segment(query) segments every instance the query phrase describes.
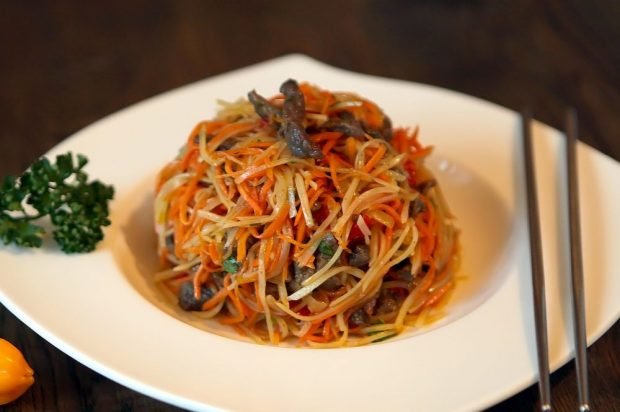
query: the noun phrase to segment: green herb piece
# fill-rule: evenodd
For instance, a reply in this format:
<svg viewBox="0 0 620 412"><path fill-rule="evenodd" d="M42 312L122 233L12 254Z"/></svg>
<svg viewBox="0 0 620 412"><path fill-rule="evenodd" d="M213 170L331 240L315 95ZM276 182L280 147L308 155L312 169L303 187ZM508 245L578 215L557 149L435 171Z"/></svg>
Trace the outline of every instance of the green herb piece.
<svg viewBox="0 0 620 412"><path fill-rule="evenodd" d="M102 227L110 225L108 202L113 199L114 189L96 180L89 183L88 175L82 170L89 160L79 153L75 158L70 152L56 157L56 162L52 163L45 157L36 161L19 178L7 176L0 187L0 239L3 243L26 247L41 247L45 230L31 222L49 216L54 228L51 234L64 253L79 253L92 251L103 237Z"/></svg>
<svg viewBox="0 0 620 412"><path fill-rule="evenodd" d="M331 257L335 254L335 251L329 243L328 241L322 240L319 244L318 248L320 253L326 256Z"/></svg>
<svg viewBox="0 0 620 412"><path fill-rule="evenodd" d="M224 270L229 273L237 273L241 267L241 264L232 256L231 256L225 260L222 265Z"/></svg>

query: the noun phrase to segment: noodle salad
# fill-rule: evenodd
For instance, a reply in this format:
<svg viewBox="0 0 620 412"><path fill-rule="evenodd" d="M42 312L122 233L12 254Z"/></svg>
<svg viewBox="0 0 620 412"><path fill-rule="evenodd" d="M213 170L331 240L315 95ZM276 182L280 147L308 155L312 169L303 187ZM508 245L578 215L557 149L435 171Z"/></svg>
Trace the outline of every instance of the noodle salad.
<svg viewBox="0 0 620 412"><path fill-rule="evenodd" d="M390 120L377 105L352 93L332 92L292 80L282 83L280 94L268 99L251 90L247 99L224 103L214 119L196 124L177 157L161 170L156 189L155 222L160 260L164 269L153 278L164 293L183 309L205 319L213 318L258 342L277 344L287 341L314 347L354 346L384 340L439 314L441 304L453 288L459 261L458 233L438 184L423 162L433 148L423 146L418 139L418 129L393 128Z"/></svg>

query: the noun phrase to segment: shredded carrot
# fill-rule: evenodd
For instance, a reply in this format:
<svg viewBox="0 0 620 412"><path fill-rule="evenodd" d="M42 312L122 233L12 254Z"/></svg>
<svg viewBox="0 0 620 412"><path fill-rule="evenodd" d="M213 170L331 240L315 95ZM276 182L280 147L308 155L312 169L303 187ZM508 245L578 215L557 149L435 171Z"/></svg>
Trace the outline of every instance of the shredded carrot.
<svg viewBox="0 0 620 412"><path fill-rule="evenodd" d="M208 300L204 302L201 309L204 311L206 311L213 308L227 297L228 293L225 287L218 290L218 291L213 297Z"/></svg>
<svg viewBox="0 0 620 412"><path fill-rule="evenodd" d="M323 154L323 155L327 155L337 143L337 140L335 139L331 139L333 140L330 140L323 146L321 150Z"/></svg>
<svg viewBox="0 0 620 412"><path fill-rule="evenodd" d="M387 213L392 217L393 217L396 225L400 225L400 215L392 206L385 204L375 204L377 205L373 205L373 209L383 210Z"/></svg>
<svg viewBox="0 0 620 412"><path fill-rule="evenodd" d="M337 141L342 136L342 132L331 132L327 131L329 132L321 132L310 136L310 140L317 143L319 142L328 141Z"/></svg>
<svg viewBox="0 0 620 412"><path fill-rule="evenodd" d="M263 239L268 238L272 236L280 229L281 229L284 224L288 218L289 205L285 204L281 209L276 216L274 220L265 230L258 238Z"/></svg>
<svg viewBox="0 0 620 412"><path fill-rule="evenodd" d="M337 157L334 155L329 155L328 157L332 181L335 187L339 193L342 193L342 188L339 181L338 177L337 168Z"/></svg>
<svg viewBox="0 0 620 412"><path fill-rule="evenodd" d="M384 145L380 145L373 155L367 162L364 166L362 170L367 173L375 167L383 157L386 151L386 149Z"/></svg>
<svg viewBox="0 0 620 412"><path fill-rule="evenodd" d="M316 322L311 326L305 334L300 337L300 341L303 342L303 341L311 339L312 335L318 330L321 324L320 322Z"/></svg>
<svg viewBox="0 0 620 412"><path fill-rule="evenodd" d="M302 242L303 242L306 236L306 226L305 219L302 219L297 228L296 237L296 239L295 239L297 243L303 245L301 246L295 246L295 250L294 254L296 255L298 254L301 247L305 247Z"/></svg>
<svg viewBox="0 0 620 412"><path fill-rule="evenodd" d="M434 294L427 299L425 303L425 307L432 306L436 305L441 299L449 290L453 288L454 284L452 280L448 282L443 286L437 290L436 290Z"/></svg>
<svg viewBox="0 0 620 412"><path fill-rule="evenodd" d="M247 203L251 206L254 211L256 215L262 215L263 210L257 199L252 196L246 182L238 185L237 187L241 196L242 196Z"/></svg>
<svg viewBox="0 0 620 412"><path fill-rule="evenodd" d="M221 143L230 138L243 133L248 132L254 129L256 125L255 122L241 122L237 123L232 123L228 124L221 129L207 144L207 150L214 151Z"/></svg>

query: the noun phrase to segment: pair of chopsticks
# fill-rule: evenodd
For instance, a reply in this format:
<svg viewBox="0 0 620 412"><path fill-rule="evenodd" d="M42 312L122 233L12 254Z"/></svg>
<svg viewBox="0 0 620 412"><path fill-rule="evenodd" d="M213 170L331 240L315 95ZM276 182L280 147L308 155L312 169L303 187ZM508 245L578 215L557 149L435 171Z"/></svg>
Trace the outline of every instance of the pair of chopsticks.
<svg viewBox="0 0 620 412"><path fill-rule="evenodd" d="M576 149L577 137L577 116L575 110L571 108L566 115L565 131L566 137L566 165L568 185L569 229L571 263L570 268L571 276L576 369L578 390L579 410L583 412L590 410L587 370L585 312L584 291L578 186ZM551 405L546 315L545 292L540 226L531 128L532 114L525 110L522 114L522 128L529 228L536 338L539 376L539 387L541 410L550 411Z"/></svg>

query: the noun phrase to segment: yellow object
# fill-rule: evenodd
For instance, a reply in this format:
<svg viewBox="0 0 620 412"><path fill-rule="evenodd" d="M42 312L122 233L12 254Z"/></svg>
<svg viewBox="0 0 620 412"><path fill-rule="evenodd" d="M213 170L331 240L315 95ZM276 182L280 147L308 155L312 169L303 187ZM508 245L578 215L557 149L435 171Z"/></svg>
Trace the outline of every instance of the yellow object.
<svg viewBox="0 0 620 412"><path fill-rule="evenodd" d="M0 405L6 404L13 401L22 395L34 382L34 372L18 349L9 342L0 338Z"/></svg>

